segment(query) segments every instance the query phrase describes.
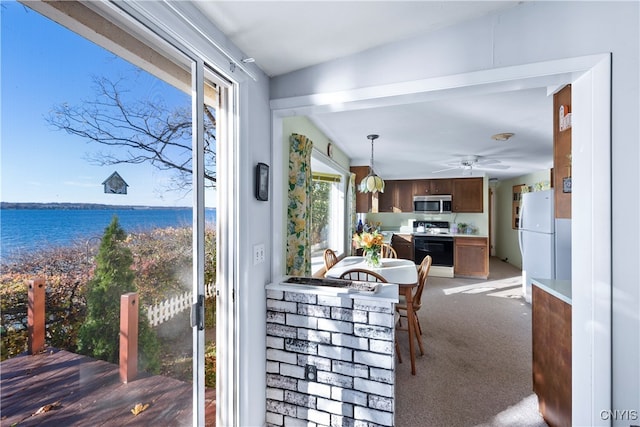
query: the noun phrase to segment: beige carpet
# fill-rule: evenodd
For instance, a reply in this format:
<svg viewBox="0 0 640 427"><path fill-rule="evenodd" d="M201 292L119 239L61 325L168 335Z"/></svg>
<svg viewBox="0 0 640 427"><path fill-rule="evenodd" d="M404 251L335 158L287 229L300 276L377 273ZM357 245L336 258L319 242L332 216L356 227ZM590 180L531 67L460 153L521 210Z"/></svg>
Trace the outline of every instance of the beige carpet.
<svg viewBox="0 0 640 427"><path fill-rule="evenodd" d="M416 376L411 375L407 336L406 332L398 331L403 363L397 365L396 384L396 425L400 427L513 426L546 426L538 412L536 398L532 390L531 365L531 308L521 297L520 270L492 257L489 280L429 278L423 296L423 305L419 315L426 355L416 357Z"/></svg>

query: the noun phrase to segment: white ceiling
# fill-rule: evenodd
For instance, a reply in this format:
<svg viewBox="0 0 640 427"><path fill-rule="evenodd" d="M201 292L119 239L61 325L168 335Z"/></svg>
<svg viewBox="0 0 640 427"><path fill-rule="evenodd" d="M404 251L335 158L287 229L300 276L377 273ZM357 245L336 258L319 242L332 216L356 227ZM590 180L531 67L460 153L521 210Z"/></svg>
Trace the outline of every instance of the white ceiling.
<svg viewBox="0 0 640 427"><path fill-rule="evenodd" d="M490 163L506 169L472 169L473 176L485 172L491 178L506 179L552 167L552 97L547 95L547 87L462 96L447 99L349 111L313 114L308 117L352 160L353 165L368 165L371 147L366 135L373 133L381 135L375 143L375 171L385 179L462 176L462 169L432 173L452 166L465 156L478 155ZM345 1L252 1L195 2L206 18L212 21L249 57L254 58L257 65L270 76L279 75L386 44L417 36L523 3L515 1ZM507 142L494 141L490 136L502 132L511 132L516 135Z"/></svg>

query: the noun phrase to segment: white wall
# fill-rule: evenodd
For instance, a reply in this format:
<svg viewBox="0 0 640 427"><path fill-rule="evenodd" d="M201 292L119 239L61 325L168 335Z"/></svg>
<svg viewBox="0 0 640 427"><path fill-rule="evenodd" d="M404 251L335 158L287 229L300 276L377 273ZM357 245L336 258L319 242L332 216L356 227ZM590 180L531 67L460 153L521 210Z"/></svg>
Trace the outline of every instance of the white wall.
<svg viewBox="0 0 640 427"><path fill-rule="evenodd" d="M640 288L637 283L640 272L640 227L636 227L640 203L640 152L638 120L640 116L638 76L640 72L638 53L640 49L639 2L548 2L523 3L514 8L441 31L433 35L379 48L272 79L270 96L274 99L400 82L481 70L611 52L612 58L612 205L617 208L612 209L612 321L613 325L612 348L612 407L600 409L637 410L640 406ZM629 425L628 420L617 420L614 425ZM596 412L585 416L598 421ZM592 366L594 372L603 367ZM584 232L598 233L596 229Z"/></svg>
<svg viewBox="0 0 640 427"><path fill-rule="evenodd" d="M495 189L496 203L495 216L496 214L496 239L494 243L496 251L496 257L503 259L507 258L509 263L519 268L522 268L522 259L519 247L518 236L518 231L512 228L512 187L515 185L525 184L531 186L539 182L550 182L550 170L545 170L508 180L500 181Z"/></svg>
<svg viewBox="0 0 640 427"><path fill-rule="evenodd" d="M239 231L240 240L237 255L240 259L239 277L236 284L237 320L237 335L239 340L237 349L238 373L238 425L262 425L265 421L266 408L265 403L266 377L266 296L265 285L270 282L271 272L270 267L272 254L269 250L272 237L270 224L273 220L270 202L257 201L254 195L254 172L257 162L271 163L270 134L270 116L268 106L268 91L265 84L266 78L257 82L247 81L242 87L239 113L240 119L240 178L236 194L240 216ZM265 244L267 256L265 262L254 267L252 260L253 246L260 243ZM270 200L273 192L273 185L270 185ZM219 251L226 249L220 246Z"/></svg>

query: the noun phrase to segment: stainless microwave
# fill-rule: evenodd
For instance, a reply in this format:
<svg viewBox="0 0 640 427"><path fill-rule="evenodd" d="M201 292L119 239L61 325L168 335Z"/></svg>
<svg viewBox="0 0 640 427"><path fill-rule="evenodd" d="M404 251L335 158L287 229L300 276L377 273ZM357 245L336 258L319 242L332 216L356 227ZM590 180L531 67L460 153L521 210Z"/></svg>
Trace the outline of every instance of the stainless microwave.
<svg viewBox="0 0 640 427"><path fill-rule="evenodd" d="M424 196L414 196L413 200L414 212L423 213L441 214L446 213L451 213L452 203L452 195L426 195Z"/></svg>

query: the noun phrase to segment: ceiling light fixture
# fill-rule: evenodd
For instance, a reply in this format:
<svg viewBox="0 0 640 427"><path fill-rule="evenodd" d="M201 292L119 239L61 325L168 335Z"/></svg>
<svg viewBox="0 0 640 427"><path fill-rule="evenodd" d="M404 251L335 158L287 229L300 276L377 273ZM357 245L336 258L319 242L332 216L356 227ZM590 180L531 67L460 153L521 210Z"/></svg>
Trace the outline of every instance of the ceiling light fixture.
<svg viewBox="0 0 640 427"><path fill-rule="evenodd" d="M512 137L514 136L514 133L506 132L502 133L499 133L491 136L491 138L497 141L507 141Z"/></svg>
<svg viewBox="0 0 640 427"><path fill-rule="evenodd" d="M374 140L380 136L375 134L371 134L366 137L371 141L371 156L369 170L369 174L361 181L360 186L360 193L366 193L370 192L373 193L380 192L384 192L385 183L384 183L383 179L376 175L373 168L374 155L373 152L373 146Z"/></svg>

